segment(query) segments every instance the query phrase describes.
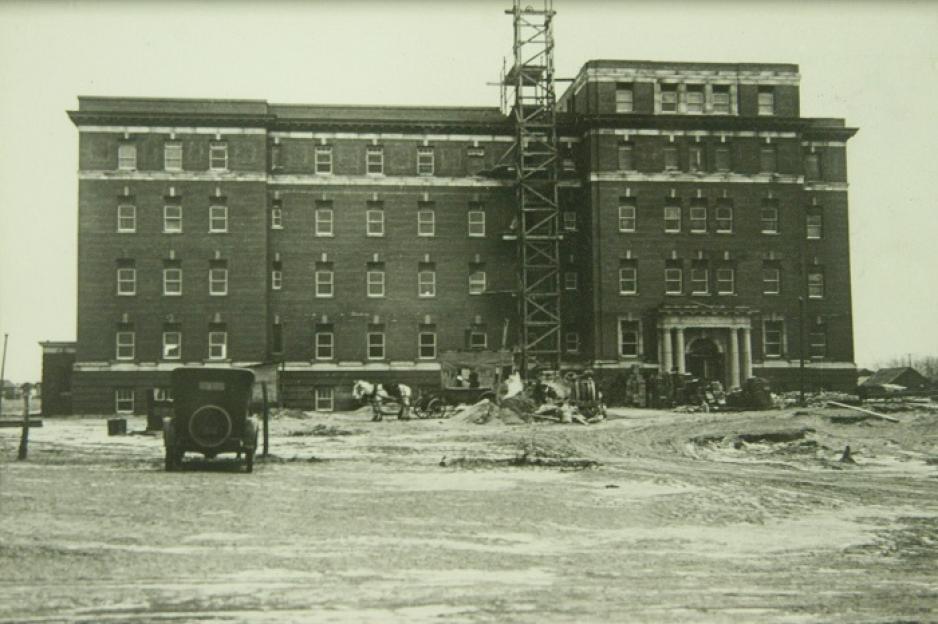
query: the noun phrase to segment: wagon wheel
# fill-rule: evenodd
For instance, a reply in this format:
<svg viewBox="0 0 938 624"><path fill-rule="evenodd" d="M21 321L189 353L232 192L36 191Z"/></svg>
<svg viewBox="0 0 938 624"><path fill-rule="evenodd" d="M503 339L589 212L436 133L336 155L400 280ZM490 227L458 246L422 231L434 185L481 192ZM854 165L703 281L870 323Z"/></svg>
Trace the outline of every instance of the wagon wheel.
<svg viewBox="0 0 938 624"><path fill-rule="evenodd" d="M438 397L432 399L428 402L426 411L429 418L445 418L446 406L444 401Z"/></svg>

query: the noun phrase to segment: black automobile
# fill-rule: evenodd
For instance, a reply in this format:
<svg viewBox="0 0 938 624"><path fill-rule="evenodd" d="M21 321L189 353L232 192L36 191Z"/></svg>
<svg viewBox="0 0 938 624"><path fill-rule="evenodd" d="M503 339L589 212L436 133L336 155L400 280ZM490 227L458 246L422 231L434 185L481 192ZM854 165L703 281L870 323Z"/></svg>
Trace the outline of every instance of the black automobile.
<svg viewBox="0 0 938 624"><path fill-rule="evenodd" d="M257 447L258 429L257 420L250 415L250 405L254 380L254 372L244 369L226 369L183 367L174 370L171 375L174 416L163 420L163 433L165 449L165 470L170 471L178 469L186 452L197 452L210 459L221 453L236 453L239 459L243 456L246 472L252 472L255 452Z"/></svg>

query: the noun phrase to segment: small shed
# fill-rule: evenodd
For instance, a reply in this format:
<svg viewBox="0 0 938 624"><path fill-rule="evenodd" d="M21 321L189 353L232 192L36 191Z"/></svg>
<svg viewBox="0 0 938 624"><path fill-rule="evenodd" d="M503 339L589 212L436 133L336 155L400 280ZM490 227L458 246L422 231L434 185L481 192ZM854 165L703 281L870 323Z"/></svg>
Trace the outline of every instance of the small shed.
<svg viewBox="0 0 938 624"><path fill-rule="evenodd" d="M929 380L923 375L911 367L881 368L859 385L859 392L861 397L880 396L887 394L891 391L896 391L900 388L909 391L926 390L929 386Z"/></svg>

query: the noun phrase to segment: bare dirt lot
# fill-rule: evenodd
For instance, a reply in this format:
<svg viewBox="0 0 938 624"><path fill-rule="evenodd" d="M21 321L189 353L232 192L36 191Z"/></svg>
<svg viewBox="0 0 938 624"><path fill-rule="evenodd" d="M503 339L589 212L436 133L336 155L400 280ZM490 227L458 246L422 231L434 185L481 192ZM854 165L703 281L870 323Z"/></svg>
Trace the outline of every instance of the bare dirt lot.
<svg viewBox="0 0 938 624"><path fill-rule="evenodd" d="M232 460L188 460L183 472L163 473L161 438L142 434L107 438L104 419L55 419L32 431L28 462L15 461L19 430L0 428L0 622L200 621L217 622L926 622L938 618L938 410L896 413L898 424L881 421L831 422L832 409L731 414L684 414L623 410L601 425L471 425L454 420L371 423L365 413L274 418L270 456L245 475ZM565 467L512 464L526 450L530 457L595 460ZM851 445L856 465L838 462L845 444ZM143 430L143 419L130 419L130 430Z"/></svg>

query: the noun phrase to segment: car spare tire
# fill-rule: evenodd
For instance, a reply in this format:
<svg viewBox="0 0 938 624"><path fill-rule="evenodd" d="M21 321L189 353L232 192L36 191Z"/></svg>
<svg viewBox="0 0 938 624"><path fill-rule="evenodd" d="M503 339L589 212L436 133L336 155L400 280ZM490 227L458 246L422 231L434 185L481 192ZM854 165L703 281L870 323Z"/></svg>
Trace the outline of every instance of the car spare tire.
<svg viewBox="0 0 938 624"><path fill-rule="evenodd" d="M232 431L232 418L226 410L216 405L205 405L194 411L189 420L189 432L193 441L206 448L212 448L222 445L229 437Z"/></svg>

